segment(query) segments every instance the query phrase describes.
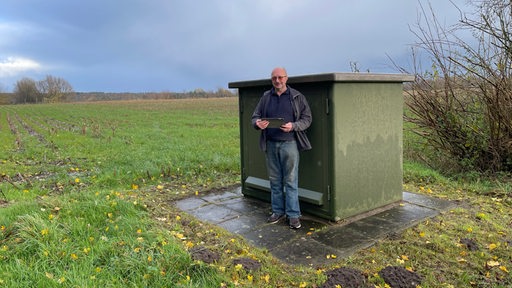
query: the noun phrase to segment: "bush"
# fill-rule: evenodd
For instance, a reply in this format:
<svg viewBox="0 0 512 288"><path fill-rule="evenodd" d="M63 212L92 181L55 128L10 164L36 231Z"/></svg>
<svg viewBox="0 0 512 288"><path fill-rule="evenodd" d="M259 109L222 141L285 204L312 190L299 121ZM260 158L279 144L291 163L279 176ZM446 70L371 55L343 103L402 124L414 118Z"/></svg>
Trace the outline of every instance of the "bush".
<svg viewBox="0 0 512 288"><path fill-rule="evenodd" d="M446 170L469 171L474 170L482 172L512 171L512 38L507 23L511 22L512 9L508 2L503 0L494 0L483 3L470 3L476 8L475 19L468 18L465 14L461 14L461 19L459 24L448 29L442 27L432 12L430 18L424 9L425 22L418 24L415 34L419 40L418 47L427 53L433 64L431 71L420 73L421 69L416 53L413 49L415 81L407 92L406 103L410 113L406 114L405 119L414 125L414 132L424 138L433 148L441 153L441 158L431 161L437 164L435 168ZM457 33L470 29L474 38L466 41L459 37ZM404 72L410 73L405 69L399 68Z"/></svg>

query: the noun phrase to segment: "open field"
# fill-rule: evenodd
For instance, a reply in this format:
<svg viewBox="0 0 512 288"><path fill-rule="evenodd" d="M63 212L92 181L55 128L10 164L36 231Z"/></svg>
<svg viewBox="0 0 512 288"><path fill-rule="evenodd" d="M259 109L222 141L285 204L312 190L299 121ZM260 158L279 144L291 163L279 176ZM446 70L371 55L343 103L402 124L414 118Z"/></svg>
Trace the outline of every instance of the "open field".
<svg viewBox="0 0 512 288"><path fill-rule="evenodd" d="M239 148L238 103L236 98L149 101L123 101L94 103L0 106L0 287L312 287L320 287L326 280L326 272L338 267L349 267L362 271L370 287L387 287L385 282L377 272L388 266L401 266L420 275L422 279L421 287L510 287L512 263L512 185L508 174L499 179L487 179L473 173L466 178L450 179L410 161L404 164L404 190L457 201L458 207L345 259L328 256L333 261L326 267L308 267L284 265L266 251L248 245L242 238L190 217L173 207L172 201L197 194L230 187L239 183ZM210 264L193 258L190 252L205 247L217 253L218 258ZM262 264L258 269L248 269L239 263L239 259L250 259ZM415 146L406 133L407 146Z"/></svg>

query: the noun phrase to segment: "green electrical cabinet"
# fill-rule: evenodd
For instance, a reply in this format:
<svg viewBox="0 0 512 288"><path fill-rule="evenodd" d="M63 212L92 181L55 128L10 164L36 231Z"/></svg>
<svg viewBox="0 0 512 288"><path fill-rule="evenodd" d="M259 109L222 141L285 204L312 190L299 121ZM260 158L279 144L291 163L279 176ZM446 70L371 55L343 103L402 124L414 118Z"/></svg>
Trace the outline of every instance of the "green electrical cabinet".
<svg viewBox="0 0 512 288"><path fill-rule="evenodd" d="M313 121L307 133L312 145L312 150L301 152L299 171L299 196L303 212L334 221L338 221L390 205L402 199L403 83L415 80L413 75L404 74L331 73L288 77L288 85L300 91L306 96L312 111ZM259 131L252 127L251 116L263 92L271 88L271 82L268 78L259 80L229 82L229 88L237 88L239 96L240 135L241 151L241 174L242 194L270 202L270 188L266 167L265 155L259 148Z"/></svg>

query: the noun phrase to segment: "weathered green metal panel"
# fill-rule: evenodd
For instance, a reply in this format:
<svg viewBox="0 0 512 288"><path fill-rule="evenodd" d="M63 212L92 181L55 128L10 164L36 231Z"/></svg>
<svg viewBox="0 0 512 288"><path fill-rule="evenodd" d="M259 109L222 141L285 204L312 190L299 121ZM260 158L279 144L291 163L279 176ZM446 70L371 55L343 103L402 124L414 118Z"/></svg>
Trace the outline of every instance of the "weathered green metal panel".
<svg viewBox="0 0 512 288"><path fill-rule="evenodd" d="M402 152L403 108L402 83L338 83L334 84L333 102L334 124L333 131L334 159L333 163L335 174L333 193L334 209L333 213L336 218L344 218L362 213L401 200L402 196Z"/></svg>

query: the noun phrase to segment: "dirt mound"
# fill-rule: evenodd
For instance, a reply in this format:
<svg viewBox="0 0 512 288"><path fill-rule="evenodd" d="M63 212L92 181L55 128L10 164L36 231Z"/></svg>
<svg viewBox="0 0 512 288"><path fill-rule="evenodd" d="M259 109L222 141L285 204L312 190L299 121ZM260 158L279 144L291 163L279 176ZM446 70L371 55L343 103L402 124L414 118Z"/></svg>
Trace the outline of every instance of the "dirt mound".
<svg viewBox="0 0 512 288"><path fill-rule="evenodd" d="M393 288L414 288L418 286L422 282L422 277L416 273L409 271L402 267L398 266L389 266L381 270L378 274L385 280L385 282Z"/></svg>
<svg viewBox="0 0 512 288"><path fill-rule="evenodd" d="M220 255L218 253L214 252L209 249L205 247L198 246L193 248L189 251L193 260L197 260L206 263L210 264L216 262L220 259Z"/></svg>
<svg viewBox="0 0 512 288"><path fill-rule="evenodd" d="M460 244L462 244L466 246L469 251L475 251L479 250L479 246L478 243L473 239L463 238L461 239L460 240Z"/></svg>
<svg viewBox="0 0 512 288"><path fill-rule="evenodd" d="M354 269L346 267L341 267L343 268L338 268L327 272L326 275L328 278L326 282L320 287L323 288L333 288L337 287L350 288L364 288L370 286L366 286L366 282L367 278L361 271Z"/></svg>
<svg viewBox="0 0 512 288"><path fill-rule="evenodd" d="M332 288L336 287L351 288L363 288L374 287L371 285L367 284L367 276L362 272L353 268L343 267L326 272L327 280L320 288ZM414 288L420 285L422 278L421 276L402 267L394 266L390 266L381 270L379 274L390 287L395 288Z"/></svg>
<svg viewBox="0 0 512 288"><path fill-rule="evenodd" d="M239 265L239 264L247 271L252 271L257 270L261 267L261 263L259 261L249 258L237 258L239 259L234 259L233 262L234 265Z"/></svg>
<svg viewBox="0 0 512 288"><path fill-rule="evenodd" d="M217 262L220 258L219 254L205 247L199 246L193 248L189 251L191 258L195 261L201 261L209 264ZM261 265L259 261L249 258L238 258L233 260L233 265L241 265L244 270L248 271L252 271L260 269Z"/></svg>

